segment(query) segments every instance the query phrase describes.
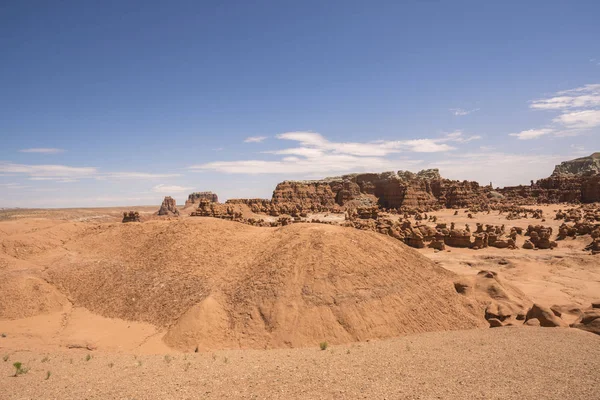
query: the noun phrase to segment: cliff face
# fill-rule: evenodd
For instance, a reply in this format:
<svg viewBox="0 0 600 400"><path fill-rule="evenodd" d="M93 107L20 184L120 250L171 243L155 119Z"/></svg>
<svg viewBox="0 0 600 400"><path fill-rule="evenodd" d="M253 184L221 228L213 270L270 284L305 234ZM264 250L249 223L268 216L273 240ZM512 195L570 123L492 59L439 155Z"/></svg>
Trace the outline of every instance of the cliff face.
<svg viewBox="0 0 600 400"><path fill-rule="evenodd" d="M443 179L437 169L419 171L415 174L407 171L376 173L354 174L314 181L286 181L278 184L273 194L272 203L281 205L295 204L300 205L304 208L317 207L331 208L335 205L345 206L355 203L365 205L376 204L384 208L419 207L466 207L476 204L482 204L486 202L486 195L490 189L480 187L478 183L466 181L462 182Z"/></svg>
<svg viewBox="0 0 600 400"><path fill-rule="evenodd" d="M491 186L480 186L477 182L443 179L437 169L424 170L417 173L406 171L375 173L352 174L312 181L283 181L276 186L271 199L231 199L226 202L230 205L244 204L254 212L278 216L282 214L297 215L309 212L338 212L349 208L378 206L385 209L416 208L424 209L441 207L452 208L466 208L476 206L486 207L491 203L501 203L523 205L533 205L543 203L582 203L600 202L600 153L595 153L590 156L564 162L557 166L551 176L525 186L506 187L501 189L493 190ZM186 206L194 204L217 203L219 198L211 192L190 193Z"/></svg>
<svg viewBox="0 0 600 400"><path fill-rule="evenodd" d="M563 162L559 165L556 166L554 171L552 175L581 175L596 174L600 173L600 152L596 152L589 156Z"/></svg>
<svg viewBox="0 0 600 400"><path fill-rule="evenodd" d="M547 178L541 179L529 186L508 187L499 190L507 199L520 203L534 204L539 203L557 203L561 202L572 203L583 203L600 202L600 154L598 152L586 157L564 162L556 166L552 175Z"/></svg>

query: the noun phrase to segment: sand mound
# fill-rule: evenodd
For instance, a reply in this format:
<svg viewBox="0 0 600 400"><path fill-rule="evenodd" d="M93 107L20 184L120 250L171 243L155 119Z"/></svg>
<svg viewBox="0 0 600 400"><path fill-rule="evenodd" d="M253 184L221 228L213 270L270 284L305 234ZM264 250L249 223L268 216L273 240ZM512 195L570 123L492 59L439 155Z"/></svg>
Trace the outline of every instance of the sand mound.
<svg viewBox="0 0 600 400"><path fill-rule="evenodd" d="M456 277L396 240L374 233L327 225L297 224L280 228L260 228L208 218L173 221L152 221L142 224L109 224L67 245L68 256L47 269L47 278L68 295L76 305L105 316L147 322L168 327L165 343L180 349L249 347L254 348L313 345L324 340L334 343L396 336L400 334L440 330L463 329L486 325L480 310L454 290L452 279Z"/></svg>
<svg viewBox="0 0 600 400"><path fill-rule="evenodd" d="M2 296L0 303L0 319L16 319L54 312L62 310L64 306L68 304L67 298L54 287L38 277L23 275L19 273L5 272L0 272L0 292Z"/></svg>

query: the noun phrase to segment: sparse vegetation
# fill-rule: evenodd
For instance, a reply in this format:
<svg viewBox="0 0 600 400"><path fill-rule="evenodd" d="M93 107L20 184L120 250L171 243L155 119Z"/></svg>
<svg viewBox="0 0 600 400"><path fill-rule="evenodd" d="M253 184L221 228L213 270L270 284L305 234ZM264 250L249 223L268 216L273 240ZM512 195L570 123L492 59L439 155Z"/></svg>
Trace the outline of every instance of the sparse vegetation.
<svg viewBox="0 0 600 400"><path fill-rule="evenodd" d="M140 360L138 360L137 365L139 367L143 366L142 365L142 361Z"/></svg>
<svg viewBox="0 0 600 400"><path fill-rule="evenodd" d="M49 379L51 375L51 371L47 371L46 377L45 380L48 380Z"/></svg>
<svg viewBox="0 0 600 400"><path fill-rule="evenodd" d="M10 356L7 354L3 356L3 361L6 362L9 360Z"/></svg>
<svg viewBox="0 0 600 400"><path fill-rule="evenodd" d="M184 371L186 371L186 373L191 365L191 363L189 362L187 362L184 367Z"/></svg>
<svg viewBox="0 0 600 400"><path fill-rule="evenodd" d="M319 344L321 350L323 351L327 349L328 347L328 343L325 341Z"/></svg>
<svg viewBox="0 0 600 400"><path fill-rule="evenodd" d="M85 361L90 361L92 358L93 357L89 354L87 354L85 358Z"/></svg>
<svg viewBox="0 0 600 400"><path fill-rule="evenodd" d="M217 359L217 357L215 353L213 353L212 356L213 361Z"/></svg>
<svg viewBox="0 0 600 400"><path fill-rule="evenodd" d="M6 338L8 336L4 333L2 333L1 336L2 338Z"/></svg>
<svg viewBox="0 0 600 400"><path fill-rule="evenodd" d="M42 358L41 362L44 363L49 361L51 359L47 356L43 357L45 358Z"/></svg>
<svg viewBox="0 0 600 400"><path fill-rule="evenodd" d="M164 356L164 360L166 363L170 363L173 359L174 358L168 355L166 355Z"/></svg>
<svg viewBox="0 0 600 400"><path fill-rule="evenodd" d="M113 362L109 363L108 366L109 368L113 368L114 364Z"/></svg>
<svg viewBox="0 0 600 400"><path fill-rule="evenodd" d="M224 357L224 362L226 365L229 361L228 357Z"/></svg>
<svg viewBox="0 0 600 400"><path fill-rule="evenodd" d="M12 364L14 365L15 371L14 377L16 377L20 375L25 374L28 372L29 368L24 368L21 362L16 362Z"/></svg>

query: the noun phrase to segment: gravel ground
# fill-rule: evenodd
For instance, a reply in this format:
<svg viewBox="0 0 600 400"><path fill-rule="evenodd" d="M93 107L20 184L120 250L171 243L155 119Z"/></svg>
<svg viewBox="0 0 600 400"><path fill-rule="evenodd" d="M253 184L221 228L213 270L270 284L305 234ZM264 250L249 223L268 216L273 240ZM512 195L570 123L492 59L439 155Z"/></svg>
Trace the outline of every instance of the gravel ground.
<svg viewBox="0 0 600 400"><path fill-rule="evenodd" d="M545 328L501 328L419 334L389 340L328 347L324 352L316 345L312 348L269 350L235 350L206 353L176 353L156 355L138 355L75 350L47 353L11 350L0 346L0 356L9 358L0 362L0 399L214 399L229 398L252 399L281 399L300 398L333 399L361 398L374 399L600 399L600 336L573 329ZM17 377L12 377L15 361L20 361L30 371Z"/></svg>

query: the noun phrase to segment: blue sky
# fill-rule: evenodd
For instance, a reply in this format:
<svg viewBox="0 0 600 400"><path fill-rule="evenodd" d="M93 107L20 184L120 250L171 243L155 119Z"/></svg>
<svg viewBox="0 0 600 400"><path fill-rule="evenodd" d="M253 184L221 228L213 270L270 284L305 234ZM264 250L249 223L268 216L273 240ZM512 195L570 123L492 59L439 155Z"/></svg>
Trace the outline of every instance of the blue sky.
<svg viewBox="0 0 600 400"><path fill-rule="evenodd" d="M549 175L557 162L600 151L600 1L517 1L495 2L467 1L233 1L213 2L101 1L22 2L8 0L0 4L0 207L49 207L157 204L168 194L183 202L190 191L213 190L223 199L238 197L269 197L276 183L285 179L308 179L362 171L415 170L438 167L444 177L504 185L518 184Z"/></svg>

